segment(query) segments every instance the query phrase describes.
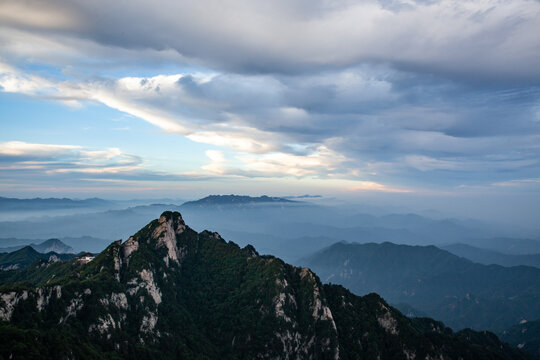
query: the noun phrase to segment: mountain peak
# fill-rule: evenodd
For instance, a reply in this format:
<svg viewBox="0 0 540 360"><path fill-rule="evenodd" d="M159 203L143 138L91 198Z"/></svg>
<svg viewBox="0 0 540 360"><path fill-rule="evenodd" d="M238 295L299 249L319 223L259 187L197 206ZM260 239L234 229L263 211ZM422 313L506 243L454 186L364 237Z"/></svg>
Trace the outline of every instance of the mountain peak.
<svg viewBox="0 0 540 360"><path fill-rule="evenodd" d="M153 232L153 237L157 239L157 243L158 247L167 247L167 255L164 259L168 267L169 259L179 264L179 259L182 255L177 243L177 236L184 232L186 225L182 218L181 214L178 212L172 212L168 211L163 213L158 220L159 225Z"/></svg>
<svg viewBox="0 0 540 360"><path fill-rule="evenodd" d="M177 235L181 234L186 228L186 225L180 213L176 211L175 212L167 211L162 213L157 222L161 225L155 230L156 234L165 230L172 230Z"/></svg>
<svg viewBox="0 0 540 360"><path fill-rule="evenodd" d="M51 238L39 244L30 244L36 251L43 253L53 252L58 253L74 253L73 248L67 245L60 240L55 238Z"/></svg>
<svg viewBox="0 0 540 360"><path fill-rule="evenodd" d="M152 261L162 264L164 263L167 268L172 264L180 266L183 258L190 249L196 245L194 240L198 237L196 232L187 226L179 212L164 211L159 218L151 222L134 235L129 238L126 242L120 245L122 256L120 260L120 264L117 268L123 263L127 264L131 262L131 258L135 256L140 262L145 263ZM163 266L155 263L151 266ZM184 237L184 232L188 232Z"/></svg>
<svg viewBox="0 0 540 360"><path fill-rule="evenodd" d="M158 220L160 224L168 221L185 226L185 223L183 219L181 214L177 211L164 211L160 216Z"/></svg>
<svg viewBox="0 0 540 360"><path fill-rule="evenodd" d="M17 254L26 256L29 254L35 255L39 254L32 246L28 245L26 246L25 246L19 250L16 251Z"/></svg>

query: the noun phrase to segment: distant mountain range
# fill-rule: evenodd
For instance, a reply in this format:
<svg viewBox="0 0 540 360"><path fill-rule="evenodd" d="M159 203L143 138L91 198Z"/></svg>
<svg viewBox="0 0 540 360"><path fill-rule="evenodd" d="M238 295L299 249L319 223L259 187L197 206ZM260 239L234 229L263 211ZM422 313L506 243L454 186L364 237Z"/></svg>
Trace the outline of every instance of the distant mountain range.
<svg viewBox="0 0 540 360"><path fill-rule="evenodd" d="M47 216L28 215L20 216L15 212L4 212L4 218L14 221L0 221L0 238L13 238L25 240L11 245L4 244L4 240L0 239L0 247L24 245L50 238L59 238L76 251L100 252L111 240L126 239L134 228L141 228L157 214L166 211L181 211L193 228L199 231L209 228L215 229L240 244L253 244L263 252L278 255L292 262L318 249L342 240L361 242L390 242L415 245L466 243L478 247L510 254L517 253L529 254L540 253L540 241L533 239L496 238L501 235L490 226L476 221L449 219L433 219L412 214L390 214L377 216L355 212L351 209L314 204L307 201L292 201L288 199L265 196L255 197L235 195L214 195L182 204L158 203L104 211L94 207L83 214L74 211L46 212ZM86 237L89 241L71 241L67 239Z"/></svg>
<svg viewBox="0 0 540 360"><path fill-rule="evenodd" d="M197 233L186 225L179 213L164 212L158 220L151 221L126 242L116 241L97 256L52 263L41 261L24 269L4 272L0 277L0 358L49 359L71 358L150 359L196 358L201 359L359 359L529 359L528 354L502 343L493 333L468 330L455 333L439 322L427 318L408 319L375 294L359 297L338 285L323 285L315 274L306 268L293 267L272 256L260 256L251 245L242 248L231 242L227 243L219 234L208 231Z"/></svg>
<svg viewBox="0 0 540 360"><path fill-rule="evenodd" d="M467 244L473 246L480 248L491 250L505 254L517 255L540 254L540 240L536 239L526 239L502 237L490 237L486 238L473 238L467 239Z"/></svg>
<svg viewBox="0 0 540 360"><path fill-rule="evenodd" d="M375 292L380 294L391 303L397 304L404 303L448 324L456 329L471 327L477 329L501 330L524 319L540 319L540 269L526 266L510 267L477 264L432 246L416 246L398 245L390 243L376 244L337 243L305 259L302 263L318 273L324 281L343 285L358 295Z"/></svg>
<svg viewBox="0 0 540 360"><path fill-rule="evenodd" d="M0 211L22 211L55 209L64 208L62 209L71 208L106 206L110 202L99 198L92 198L80 200L75 200L67 198L42 198L24 199L0 197Z"/></svg>
<svg viewBox="0 0 540 360"><path fill-rule="evenodd" d="M99 198L78 199L62 198L42 198L22 199L16 198L0 197L0 211L26 211L56 209L63 209L87 207L102 207L109 206L116 203L122 203L122 201L112 201ZM188 206L208 206L249 204L260 203L283 203L287 202L292 203L297 201L291 199L298 199L319 198L320 196L314 196L306 195L295 197L270 197L265 195L256 197L230 194L232 195L211 195L198 200L183 202L182 204ZM160 199L158 200L147 200L146 204L170 202L170 199ZM123 202L128 203L144 203L144 200L131 200Z"/></svg>
<svg viewBox="0 0 540 360"><path fill-rule="evenodd" d="M444 246L441 246L441 248L461 257L471 260L471 261L487 265L492 264L496 264L509 267L522 265L540 268L540 254L520 255L516 255L504 254L493 250L483 249L465 244L457 243L459 244L452 244Z"/></svg>
<svg viewBox="0 0 540 360"><path fill-rule="evenodd" d="M108 240L87 236L82 236L80 237L64 237L60 239L51 239L47 240L31 239L5 238L0 238L0 252L11 252L26 246L30 246L42 253L53 251L60 253L70 253L89 252L96 253L100 252L110 244L112 240Z"/></svg>
<svg viewBox="0 0 540 360"><path fill-rule="evenodd" d="M73 253L75 252L72 247L67 245L58 239L50 239L38 244L32 243L28 245L18 245L4 248L0 248L0 253L5 252L12 252L20 249L26 246L30 246L31 247L38 252L43 253L54 252L59 254L68 253ZM0 239L0 244L2 244L2 239Z"/></svg>
<svg viewBox="0 0 540 360"><path fill-rule="evenodd" d="M142 226L152 219L152 214L159 213L170 209L174 210L180 207L167 204L153 204L155 205L138 206L120 210L111 210L82 214L66 215L25 220L11 221L0 222L0 236L4 238L36 239L57 238L61 239L68 238L77 238L83 236L88 236L100 239L116 239L127 238L133 228L138 228Z"/></svg>
<svg viewBox="0 0 540 360"><path fill-rule="evenodd" d="M298 202L284 198L276 197L270 197L265 195L257 197L234 195L230 195L211 195L195 201L189 201L182 204L182 207L187 208L200 208L224 206L234 205L238 206L250 204L264 204L287 203L294 203Z"/></svg>

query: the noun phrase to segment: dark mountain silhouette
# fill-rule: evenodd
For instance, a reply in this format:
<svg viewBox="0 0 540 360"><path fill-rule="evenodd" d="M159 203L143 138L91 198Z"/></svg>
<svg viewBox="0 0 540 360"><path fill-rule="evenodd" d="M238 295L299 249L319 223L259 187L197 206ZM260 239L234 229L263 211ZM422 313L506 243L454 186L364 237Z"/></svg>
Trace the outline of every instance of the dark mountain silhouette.
<svg viewBox="0 0 540 360"><path fill-rule="evenodd" d="M388 243L378 244L342 243L334 244L305 259L302 263L318 273L325 282L341 284L360 296L375 291L393 304L404 303L446 323L456 329L468 327L479 329L501 330L524 319L540 318L540 269L526 266L510 267L477 264L433 246L411 246Z"/></svg>

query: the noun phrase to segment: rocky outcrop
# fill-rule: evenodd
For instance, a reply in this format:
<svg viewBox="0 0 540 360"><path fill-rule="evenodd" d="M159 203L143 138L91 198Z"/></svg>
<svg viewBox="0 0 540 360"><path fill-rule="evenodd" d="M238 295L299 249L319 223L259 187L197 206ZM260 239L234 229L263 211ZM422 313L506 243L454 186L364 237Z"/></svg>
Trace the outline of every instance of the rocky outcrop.
<svg viewBox="0 0 540 360"><path fill-rule="evenodd" d="M167 254L163 259L168 267L170 259L178 265L183 255L178 247L177 238L185 230L186 226L182 218L179 213L177 213L170 216L163 215L158 219L159 226L154 229L153 237L158 239L158 246L167 248Z"/></svg>
<svg viewBox="0 0 540 360"><path fill-rule="evenodd" d="M28 291L24 290L25 291L17 292L13 291L6 293L0 294L0 319L6 321L10 321L15 308L20 302L28 299Z"/></svg>

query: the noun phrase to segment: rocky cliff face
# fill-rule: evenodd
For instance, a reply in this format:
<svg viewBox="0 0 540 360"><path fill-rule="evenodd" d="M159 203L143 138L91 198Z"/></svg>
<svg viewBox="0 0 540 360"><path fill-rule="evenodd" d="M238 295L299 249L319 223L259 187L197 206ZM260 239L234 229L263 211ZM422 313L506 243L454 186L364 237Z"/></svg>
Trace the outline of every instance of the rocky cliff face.
<svg viewBox="0 0 540 360"><path fill-rule="evenodd" d="M250 246L241 249L236 244L223 240L219 234L207 231L197 233L187 226L179 213L165 212L124 243L115 242L90 262L76 260L59 264L38 264L9 278L19 282L4 280L0 292L0 355L9 358L108 358L293 359L334 359L377 358L416 359L443 358L527 358L523 354L500 343L475 345L451 332L424 331L376 296L356 297L342 287L322 285L317 276L308 269L293 267L272 256L261 256ZM42 267L38 278L36 267Z"/></svg>

